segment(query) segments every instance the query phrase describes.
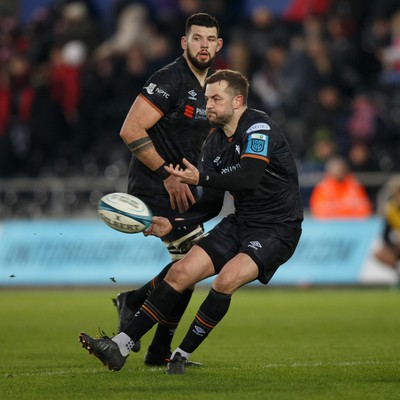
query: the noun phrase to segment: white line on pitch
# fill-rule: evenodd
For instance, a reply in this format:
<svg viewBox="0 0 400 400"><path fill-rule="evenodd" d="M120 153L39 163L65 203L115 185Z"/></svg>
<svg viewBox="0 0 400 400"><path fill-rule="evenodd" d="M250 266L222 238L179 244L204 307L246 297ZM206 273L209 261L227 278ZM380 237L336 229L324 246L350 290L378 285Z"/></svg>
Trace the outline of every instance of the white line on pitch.
<svg viewBox="0 0 400 400"><path fill-rule="evenodd" d="M400 364L400 360L394 361L376 361L367 360L363 361L354 361L332 362L317 362L303 363L281 364L272 364L260 365L260 367L265 368L281 368L285 367L290 368L309 368L325 366L329 367L330 366L338 366L336 367L349 366L376 365L396 365Z"/></svg>
<svg viewBox="0 0 400 400"><path fill-rule="evenodd" d="M265 368L269 369L274 368L304 368L327 367L350 367L368 365L400 365L400 360L396 361L386 361L366 360L364 361L354 361L332 362L295 363L291 363L283 364L285 363L273 364L257 365L258 368ZM8 373L4 375L7 377L34 376L53 376L62 375L87 374L110 373L110 371L95 369L89 370L71 370L49 371L45 371L34 373L26 372L18 373ZM159 370L159 369L145 369L148 371ZM238 366L233 369L240 369Z"/></svg>

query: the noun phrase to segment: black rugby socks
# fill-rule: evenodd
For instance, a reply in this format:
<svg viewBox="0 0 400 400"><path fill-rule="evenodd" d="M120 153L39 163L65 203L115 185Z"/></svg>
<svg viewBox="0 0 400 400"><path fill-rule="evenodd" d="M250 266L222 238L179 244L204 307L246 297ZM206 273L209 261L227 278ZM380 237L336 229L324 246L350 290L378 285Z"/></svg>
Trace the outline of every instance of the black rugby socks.
<svg viewBox="0 0 400 400"><path fill-rule="evenodd" d="M177 327L189 303L193 293L194 289L188 289L183 292L181 297L179 301L174 308L163 321L160 321L158 325L153 339L150 346L150 351L154 354L165 354L171 351L171 343Z"/></svg>
<svg viewBox="0 0 400 400"><path fill-rule="evenodd" d="M232 294L223 294L211 288L211 289L207 297L199 309L197 314L179 348L188 353L192 353L204 340L212 330L223 318L226 314L229 308Z"/></svg>
<svg viewBox="0 0 400 400"><path fill-rule="evenodd" d="M158 322L167 320L167 317L179 302L182 296L182 294L178 292L167 283L164 281L155 288L139 310L132 319L127 327L123 332L127 334L135 343L138 340Z"/></svg>

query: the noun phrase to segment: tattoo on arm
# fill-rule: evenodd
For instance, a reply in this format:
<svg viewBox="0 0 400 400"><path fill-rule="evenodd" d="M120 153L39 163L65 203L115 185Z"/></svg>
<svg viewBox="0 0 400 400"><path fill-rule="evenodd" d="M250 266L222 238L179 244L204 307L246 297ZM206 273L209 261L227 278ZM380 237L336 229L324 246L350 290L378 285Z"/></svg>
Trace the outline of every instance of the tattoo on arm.
<svg viewBox="0 0 400 400"><path fill-rule="evenodd" d="M127 146L134 155L136 155L149 148L154 146L153 145L152 140L148 137L144 137L127 144Z"/></svg>

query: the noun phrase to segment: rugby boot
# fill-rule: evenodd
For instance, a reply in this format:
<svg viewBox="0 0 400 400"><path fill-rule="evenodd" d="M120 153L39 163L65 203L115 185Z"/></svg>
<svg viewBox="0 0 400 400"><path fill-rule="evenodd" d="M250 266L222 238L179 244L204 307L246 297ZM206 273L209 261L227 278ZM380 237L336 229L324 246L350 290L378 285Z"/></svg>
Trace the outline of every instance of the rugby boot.
<svg viewBox="0 0 400 400"><path fill-rule="evenodd" d="M128 356L123 356L121 353L117 344L109 338L93 338L87 334L83 332L79 334L79 342L81 342L83 348L89 351L89 353L97 357L109 369L113 371L119 371L124 365Z"/></svg>
<svg viewBox="0 0 400 400"><path fill-rule="evenodd" d="M168 360L166 373L169 375L182 375L186 373L185 368L188 361L185 357L181 356L181 353L177 352L172 359Z"/></svg>
<svg viewBox="0 0 400 400"><path fill-rule="evenodd" d="M144 357L144 364L148 366L164 366L168 364L170 357L172 353L170 352L163 354L164 355L157 354L151 351L149 347ZM187 360L186 365L186 367L200 367L204 365L200 362L196 362Z"/></svg>

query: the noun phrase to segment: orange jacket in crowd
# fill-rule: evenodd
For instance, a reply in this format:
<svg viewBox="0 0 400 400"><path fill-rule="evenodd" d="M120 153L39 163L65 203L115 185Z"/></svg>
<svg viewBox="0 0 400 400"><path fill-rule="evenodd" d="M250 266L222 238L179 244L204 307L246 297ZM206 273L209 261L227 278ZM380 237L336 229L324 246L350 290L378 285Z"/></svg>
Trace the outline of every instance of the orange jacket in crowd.
<svg viewBox="0 0 400 400"><path fill-rule="evenodd" d="M372 213L372 205L364 188L352 174L347 174L343 180L338 180L333 177L327 176L314 188L310 198L310 210L313 217L320 219L359 219L369 217Z"/></svg>

